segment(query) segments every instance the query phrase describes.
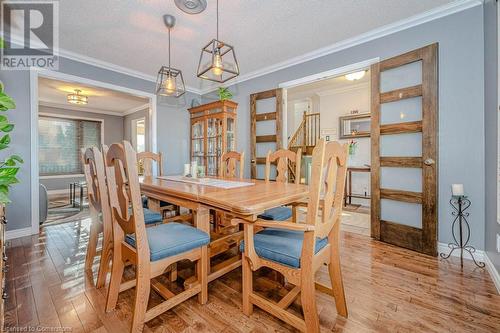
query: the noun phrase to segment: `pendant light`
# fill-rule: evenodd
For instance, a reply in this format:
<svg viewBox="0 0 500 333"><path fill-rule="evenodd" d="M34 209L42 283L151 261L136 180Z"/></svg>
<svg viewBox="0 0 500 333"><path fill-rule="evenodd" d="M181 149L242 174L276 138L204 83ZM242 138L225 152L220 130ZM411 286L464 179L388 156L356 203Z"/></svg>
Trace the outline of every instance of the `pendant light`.
<svg viewBox="0 0 500 333"><path fill-rule="evenodd" d="M158 72L156 84L156 94L169 97L173 97L177 98L181 96L185 93L185 87L182 72L179 70L171 67L171 30L175 24L175 18L171 15L163 15L164 22L168 29L168 66L162 66Z"/></svg>
<svg viewBox="0 0 500 333"><path fill-rule="evenodd" d="M73 104L80 105L84 105L88 104L88 96L82 95L80 89L74 89L74 93L71 93L67 95L67 102Z"/></svg>
<svg viewBox="0 0 500 333"><path fill-rule="evenodd" d="M216 39L212 39L209 43L202 48L198 67L197 76L200 78L220 83L223 83L239 75L239 67L233 47L219 40L219 1L217 0L217 14L216 18L217 30Z"/></svg>

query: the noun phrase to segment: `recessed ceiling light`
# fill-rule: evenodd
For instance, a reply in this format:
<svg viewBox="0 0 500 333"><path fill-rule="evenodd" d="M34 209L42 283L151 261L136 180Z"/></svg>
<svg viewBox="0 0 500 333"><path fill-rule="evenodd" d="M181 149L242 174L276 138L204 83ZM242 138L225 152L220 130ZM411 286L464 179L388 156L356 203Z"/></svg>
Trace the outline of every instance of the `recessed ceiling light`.
<svg viewBox="0 0 500 333"><path fill-rule="evenodd" d="M366 70L362 70L364 71L360 71L351 73L345 75L345 78L350 81L352 81L359 80L365 76L366 72Z"/></svg>

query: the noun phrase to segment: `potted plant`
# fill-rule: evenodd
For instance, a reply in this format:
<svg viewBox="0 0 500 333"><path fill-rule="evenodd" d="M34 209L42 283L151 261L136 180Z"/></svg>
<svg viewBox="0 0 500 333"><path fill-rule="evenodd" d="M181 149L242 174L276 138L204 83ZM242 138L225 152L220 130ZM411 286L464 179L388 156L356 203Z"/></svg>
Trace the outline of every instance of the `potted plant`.
<svg viewBox="0 0 500 333"><path fill-rule="evenodd" d="M7 158L0 162L0 205L4 205L11 202L9 198L9 190L12 185L19 182L16 176L23 161L21 157L17 155L9 155ZM11 141L10 133L14 128L14 124L11 123L5 113L9 110L14 109L16 106L14 100L4 92L4 86L0 81L0 150L4 150L8 148Z"/></svg>
<svg viewBox="0 0 500 333"><path fill-rule="evenodd" d="M229 100L233 97L232 93L230 92L228 88L223 87L219 87L218 90L218 94L220 101Z"/></svg>

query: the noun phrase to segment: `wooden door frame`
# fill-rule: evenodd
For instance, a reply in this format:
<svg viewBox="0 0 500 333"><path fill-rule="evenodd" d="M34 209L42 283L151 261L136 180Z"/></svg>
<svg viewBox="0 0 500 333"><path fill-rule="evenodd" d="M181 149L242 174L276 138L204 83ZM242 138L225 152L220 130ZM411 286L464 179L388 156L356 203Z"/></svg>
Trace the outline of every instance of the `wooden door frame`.
<svg viewBox="0 0 500 333"><path fill-rule="evenodd" d="M277 88L252 94L250 96L250 118L251 122L250 139L251 145L250 149L251 157L251 164L250 168L251 172L251 178L255 179L257 175L257 164L265 164L265 156L263 161L262 159L256 156L256 146L258 142L262 143L267 142L276 142L276 149L282 149L282 131L283 97L283 88ZM257 121L262 121L265 120L275 120L276 135L271 135L261 136L261 138L257 139L256 128ZM257 101L271 98L276 98L275 109L275 114L272 116L273 112L257 116Z"/></svg>
<svg viewBox="0 0 500 333"><path fill-rule="evenodd" d="M410 248L433 256L437 256L438 196L438 55L438 44L435 43L380 62L371 66L372 78L371 87L372 91L371 166L371 236L376 239L389 242L396 245ZM380 135L414 132L422 132L422 157L380 157ZM387 125L380 125L380 104L418 96L422 96L422 121ZM422 168L422 179L423 185L421 193L407 191L384 189L380 187L380 166L385 167L403 167ZM422 204L422 225L421 229L381 220L380 199L395 199L399 201ZM412 87L404 88L382 93L380 91L380 72L412 63L417 61L422 61L422 84ZM382 234L383 227L387 237Z"/></svg>

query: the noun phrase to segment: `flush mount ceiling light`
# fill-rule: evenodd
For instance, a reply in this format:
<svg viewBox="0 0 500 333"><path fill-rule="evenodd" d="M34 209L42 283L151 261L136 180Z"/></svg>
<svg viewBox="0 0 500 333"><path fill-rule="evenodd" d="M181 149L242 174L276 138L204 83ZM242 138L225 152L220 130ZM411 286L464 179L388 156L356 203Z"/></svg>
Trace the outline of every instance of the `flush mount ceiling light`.
<svg viewBox="0 0 500 333"><path fill-rule="evenodd" d="M175 24L175 18L171 15L163 15L164 22L168 29L168 66L162 66L158 72L156 84L156 94L169 97L178 97L182 96L185 92L185 87L183 77L181 71L172 67L170 61L171 55L171 30Z"/></svg>
<svg viewBox="0 0 500 333"><path fill-rule="evenodd" d="M177 7L186 13L191 14L198 14L202 12L206 9L207 5L207 4L206 0L175 0L175 3Z"/></svg>
<svg viewBox="0 0 500 333"><path fill-rule="evenodd" d="M74 92L67 95L67 102L73 104L81 105L85 105L88 104L88 96L82 95L81 94L81 90L77 89L75 89Z"/></svg>
<svg viewBox="0 0 500 333"><path fill-rule="evenodd" d="M364 71L360 71L351 73L345 75L345 78L350 81L354 81L359 80L365 76L366 72L366 70L362 70Z"/></svg>
<svg viewBox="0 0 500 333"><path fill-rule="evenodd" d="M209 43L202 48L198 67L197 76L200 78L220 83L223 83L239 75L239 67L233 47L219 40L219 1L217 0L217 5L216 10L217 14L216 18L217 30L216 39L212 39Z"/></svg>

